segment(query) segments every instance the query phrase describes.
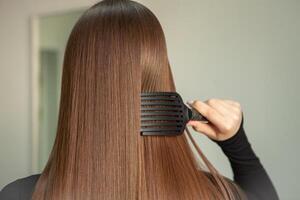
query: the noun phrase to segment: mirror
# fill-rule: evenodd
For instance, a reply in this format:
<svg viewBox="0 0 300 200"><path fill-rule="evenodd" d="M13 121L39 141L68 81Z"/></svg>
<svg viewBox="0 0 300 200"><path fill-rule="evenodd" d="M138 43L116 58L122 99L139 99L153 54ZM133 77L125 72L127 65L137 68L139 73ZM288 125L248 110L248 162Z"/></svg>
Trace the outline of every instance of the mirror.
<svg viewBox="0 0 300 200"><path fill-rule="evenodd" d="M35 39L34 51L33 62L36 63L35 68L36 73L33 77L36 84L33 84L34 101L33 106L33 123L35 132L33 134L33 141L32 161L33 171L41 171L44 167L47 161L55 139L58 117L61 83L62 67L65 48L70 33L77 20L83 13L84 9L80 10L70 11L63 13L41 16L35 18L35 26L34 31Z"/></svg>

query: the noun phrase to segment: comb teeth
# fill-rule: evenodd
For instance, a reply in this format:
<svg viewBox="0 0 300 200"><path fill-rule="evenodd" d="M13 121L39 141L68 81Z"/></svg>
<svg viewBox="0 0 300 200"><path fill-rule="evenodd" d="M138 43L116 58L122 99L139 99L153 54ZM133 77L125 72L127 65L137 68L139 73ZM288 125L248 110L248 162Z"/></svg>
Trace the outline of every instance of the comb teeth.
<svg viewBox="0 0 300 200"><path fill-rule="evenodd" d="M186 111L184 105L181 98L179 94L175 92L152 92L148 93L141 93L141 135L177 135L182 134L185 127L186 119L186 115L185 117Z"/></svg>

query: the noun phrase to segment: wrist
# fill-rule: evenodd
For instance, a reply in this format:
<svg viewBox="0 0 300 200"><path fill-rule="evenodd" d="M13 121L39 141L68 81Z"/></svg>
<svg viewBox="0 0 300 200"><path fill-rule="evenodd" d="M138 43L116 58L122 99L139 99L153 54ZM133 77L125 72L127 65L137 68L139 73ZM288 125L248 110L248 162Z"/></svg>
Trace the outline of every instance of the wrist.
<svg viewBox="0 0 300 200"><path fill-rule="evenodd" d="M245 132L244 127L244 117L242 117L242 121L240 126L237 132L231 137L225 140L220 141L211 139L216 143L223 149L227 149L229 148L233 150L234 149L240 149L240 147L242 143L244 147L245 144L249 144L248 139Z"/></svg>

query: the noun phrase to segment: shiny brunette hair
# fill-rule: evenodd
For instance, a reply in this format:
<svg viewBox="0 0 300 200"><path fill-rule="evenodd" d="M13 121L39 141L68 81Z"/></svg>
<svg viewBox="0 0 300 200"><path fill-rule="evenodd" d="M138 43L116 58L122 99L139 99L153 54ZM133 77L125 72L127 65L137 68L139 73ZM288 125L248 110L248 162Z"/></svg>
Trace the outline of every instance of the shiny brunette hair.
<svg viewBox="0 0 300 200"><path fill-rule="evenodd" d="M48 199L55 200L81 199L130 200L138 199L143 200L238 199L243 196L238 187L230 181L220 175L204 156L187 129L181 136L141 136L139 131L140 127L140 93L150 91L176 91L174 82L168 59L165 37L161 25L153 13L147 8L141 4L130 0L104 0L89 8L81 17L75 25L68 40L64 58L59 116L56 139L48 161L36 185L33 195L34 200ZM197 163L189 141L206 165L206 170Z"/></svg>

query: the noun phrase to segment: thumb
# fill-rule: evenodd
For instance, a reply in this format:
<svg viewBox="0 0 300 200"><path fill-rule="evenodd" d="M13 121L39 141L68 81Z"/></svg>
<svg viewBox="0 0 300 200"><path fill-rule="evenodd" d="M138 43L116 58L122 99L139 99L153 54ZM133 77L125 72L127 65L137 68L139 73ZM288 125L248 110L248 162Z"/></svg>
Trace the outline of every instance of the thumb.
<svg viewBox="0 0 300 200"><path fill-rule="evenodd" d="M193 129L198 132L203 134L212 139L216 139L217 137L217 133L215 129L212 125L208 123L204 123L200 121L196 121L190 120L187 124L188 126L192 126Z"/></svg>

